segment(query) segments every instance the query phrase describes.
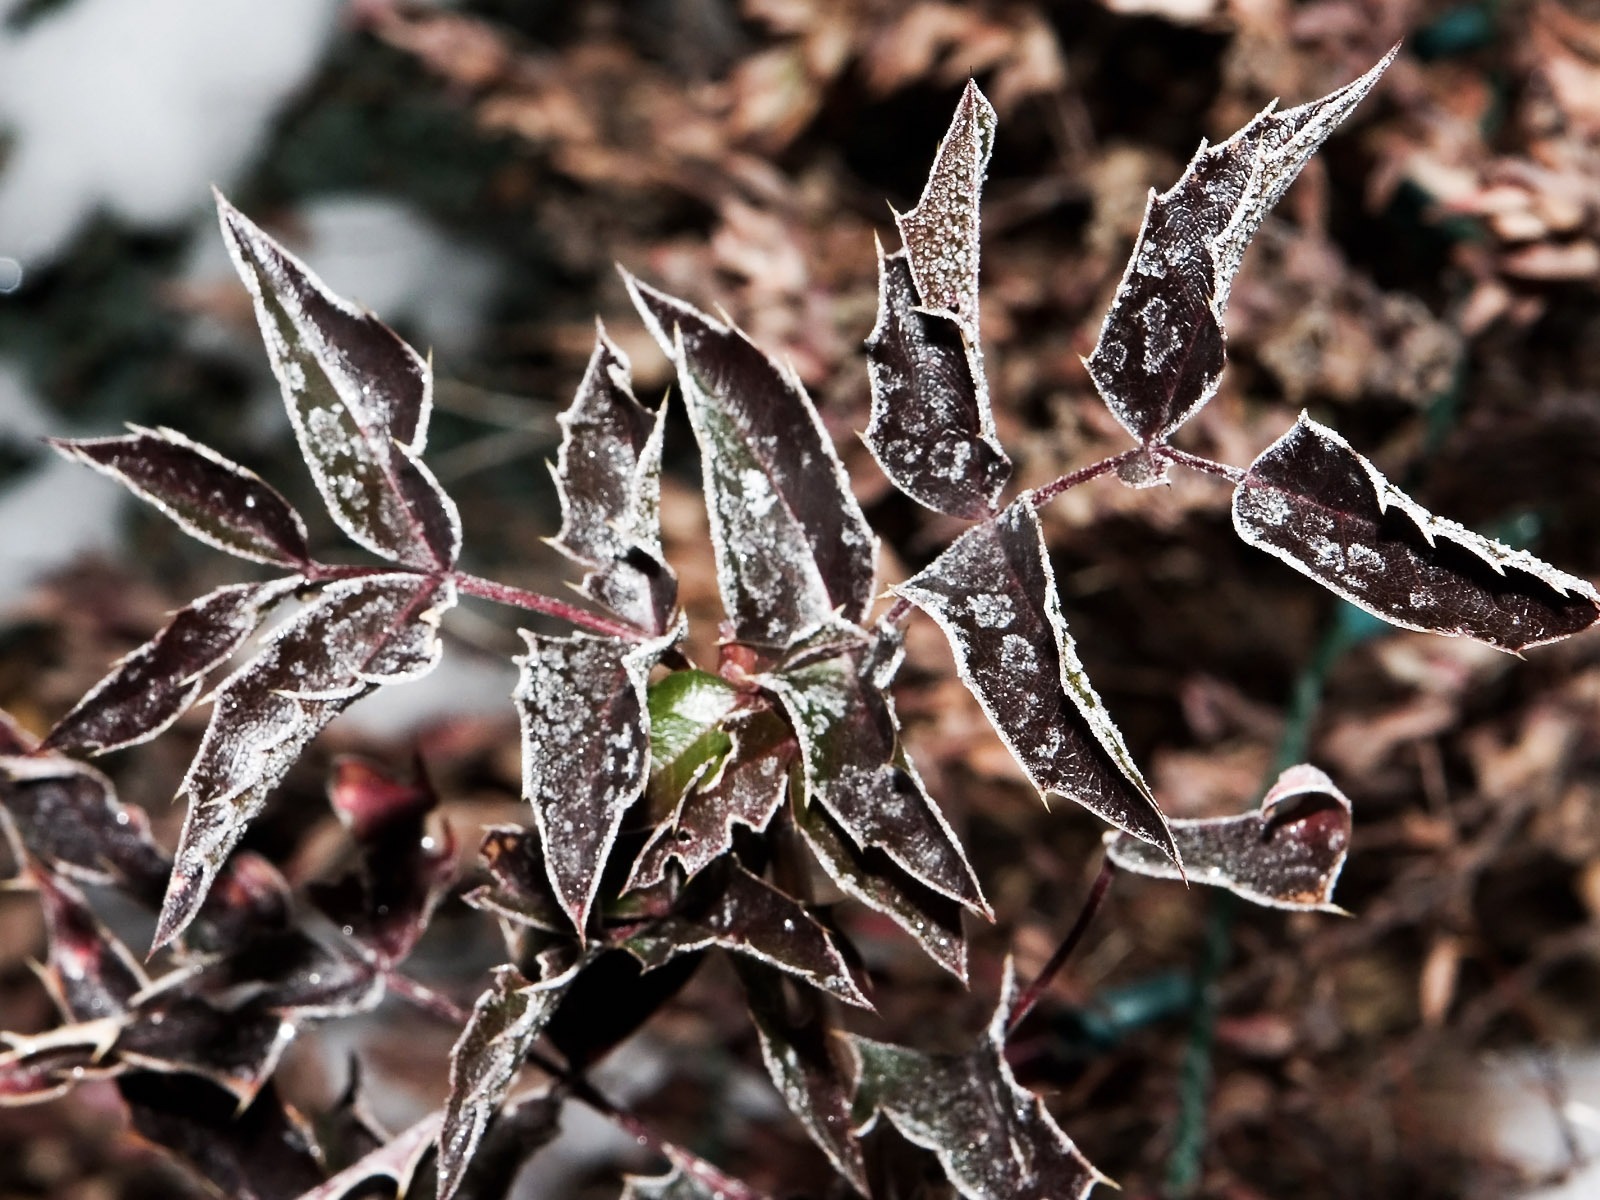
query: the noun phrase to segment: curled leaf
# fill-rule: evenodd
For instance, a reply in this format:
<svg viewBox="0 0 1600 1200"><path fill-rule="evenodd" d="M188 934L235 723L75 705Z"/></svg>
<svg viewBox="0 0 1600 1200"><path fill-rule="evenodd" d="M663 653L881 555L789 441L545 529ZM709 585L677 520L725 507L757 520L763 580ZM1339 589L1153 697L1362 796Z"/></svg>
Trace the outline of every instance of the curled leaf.
<svg viewBox="0 0 1600 1200"><path fill-rule="evenodd" d="M1000 1004L981 1044L965 1055L933 1055L860 1037L852 1038L861 1065L855 1108L858 1128L869 1128L880 1112L912 1143L934 1152L952 1185L968 1200L1083 1200L1104 1178L1081 1154L1038 1098L1017 1083L1005 1058L1005 1036L1016 994L1014 967L1008 959Z"/></svg>
<svg viewBox="0 0 1600 1200"><path fill-rule="evenodd" d="M458 510L421 461L432 402L432 366L380 321L338 298L304 265L218 194L216 198L224 239L239 274L253 298L260 328L304 458L332 518L352 539L378 555L413 566L445 568L453 566L461 548Z"/></svg>
<svg viewBox="0 0 1600 1200"><path fill-rule="evenodd" d="M662 556L659 519L659 473L665 410L653 415L633 397L628 360L599 327L596 344L573 402L559 417L563 438L554 475L563 514L562 530L553 544L566 556L592 568L581 585L584 593L641 628L658 634L666 632L676 601L676 577Z"/></svg>
<svg viewBox="0 0 1600 1200"><path fill-rule="evenodd" d="M147 976L122 942L105 927L76 888L46 869L32 872L32 880L40 898L48 934L49 949L44 978L64 1017L70 1022L88 1022L124 1015L137 995L150 985Z"/></svg>
<svg viewBox="0 0 1600 1200"><path fill-rule="evenodd" d="M1202 145L1181 179L1162 195L1151 192L1141 231L1087 367L1096 388L1119 423L1143 443L1162 442L1214 394L1226 358L1223 317L1233 280L1250 239L1314 152L1372 88L1395 57L1397 46L1360 78L1320 99L1279 113L1271 105L1226 141L1214 146Z"/></svg>
<svg viewBox="0 0 1600 1200"><path fill-rule="evenodd" d="M291 567L305 567L310 557L302 518L277 491L245 468L168 428L152 430L134 426L130 436L80 440L52 439L50 444L64 456L84 463L118 480L141 498L154 505L195 538L241 557Z"/></svg>
<svg viewBox="0 0 1600 1200"><path fill-rule="evenodd" d="M1181 853L1187 881L1222 887L1254 903L1281 908L1342 912L1330 899L1347 855L1351 834L1351 803L1321 770L1304 764L1285 770L1261 802L1260 811L1231 817L1172 820L1172 835ZM1117 832L1106 834L1107 855L1119 868L1159 878L1183 878L1170 861L1146 845Z"/></svg>
<svg viewBox="0 0 1600 1200"><path fill-rule="evenodd" d="M773 361L737 329L623 273L631 297L654 337L676 366L681 389L701 451L705 490L722 597L737 641L782 649L842 611L845 620L861 621L873 596L875 542L822 422L794 371Z"/></svg>
<svg viewBox="0 0 1600 1200"><path fill-rule="evenodd" d="M1600 597L1590 583L1428 512L1398 489L1336 433L1302 415L1296 425L1255 460L1234 491L1233 520L1238 535L1373 615L1404 628L1468 637L1511 652L1572 636L1600 620Z"/></svg>
<svg viewBox="0 0 1600 1200"><path fill-rule="evenodd" d="M968 530L925 570L893 590L930 614L951 643L960 678L977 699L1003 741L1043 796L1061 795L1171 855L1175 853L1166 822L1105 707L1085 673L1064 620L1039 519L1026 493L991 521Z"/></svg>
<svg viewBox="0 0 1600 1200"><path fill-rule="evenodd" d="M582 633L563 638L522 632L529 652L518 661L522 671L513 694L521 719L523 754L523 794L533 808L551 885L575 929L583 938L600 877L627 809L644 793L650 763L650 738L646 686L650 669L679 635L679 630L639 646Z"/></svg>
<svg viewBox="0 0 1600 1200"><path fill-rule="evenodd" d="M97 684L53 727L43 744L52 749L100 754L133 745L157 736L192 706L204 685L205 676L232 656L253 634L269 608L303 581L298 576L263 584L241 584L224 586L182 607L156 636L118 661L111 672Z"/></svg>
<svg viewBox="0 0 1600 1200"><path fill-rule="evenodd" d="M328 585L313 602L272 634L263 650L219 685L214 695L212 718L180 791L190 802L158 928L156 946L165 945L192 920L221 865L267 797L312 738L350 704L381 685L418 678L434 668L441 649L436 632L441 614L455 603L454 585L412 574L362 576Z"/></svg>
<svg viewBox="0 0 1600 1200"><path fill-rule="evenodd" d="M955 318L919 307L906 250L885 257L879 245L879 314L866 344L872 398L870 422L863 439L887 476L906 494L933 510L973 519L989 516L1009 479L1012 465L996 437L986 381L976 344Z"/></svg>
<svg viewBox="0 0 1600 1200"><path fill-rule="evenodd" d="M480 856L494 882L476 889L463 898L469 905L517 925L558 933L570 928L570 921L553 891L543 853L536 834L513 826L495 826L485 830Z"/></svg>

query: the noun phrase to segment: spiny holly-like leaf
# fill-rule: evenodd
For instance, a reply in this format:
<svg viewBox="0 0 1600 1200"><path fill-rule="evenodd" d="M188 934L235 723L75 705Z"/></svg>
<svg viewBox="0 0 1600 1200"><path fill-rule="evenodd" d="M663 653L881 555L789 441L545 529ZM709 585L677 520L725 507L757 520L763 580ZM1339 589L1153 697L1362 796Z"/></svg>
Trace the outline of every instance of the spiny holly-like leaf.
<svg viewBox="0 0 1600 1200"><path fill-rule="evenodd" d="M764 1063L773 1082L789 1109L841 1174L863 1195L871 1195L864 1157L853 1130L852 1101L858 1064L848 1060L850 1042L832 1034L820 1006L808 1005L809 1012L792 1013L779 978L757 966L740 963L739 970L748 995Z"/></svg>
<svg viewBox="0 0 1600 1200"><path fill-rule="evenodd" d="M862 1067L855 1106L859 1128L866 1129L883 1113L909 1141L934 1152L952 1185L968 1200L1082 1200L1104 1178L1080 1153L1038 1098L1017 1084L1004 1055L1006 1032L1016 994L1014 968L1008 959L1000 1004L984 1039L973 1051L962 1055L933 1055L860 1037L852 1039Z"/></svg>
<svg viewBox="0 0 1600 1200"><path fill-rule="evenodd" d="M885 257L880 244L878 319L866 343L872 397L870 422L863 439L887 476L906 494L933 510L973 519L989 516L1009 479L1012 464L996 438L985 375L974 336L953 317L919 307L906 250Z"/></svg>
<svg viewBox="0 0 1600 1200"><path fill-rule="evenodd" d="M1373 615L1404 628L1475 639L1510 652L1569 637L1600 620L1600 597L1588 581L1563 573L1525 552L1512 549L1429 513L1398 489L1336 433L1302 415L1296 425L1255 460L1235 490L1232 519L1240 536Z"/></svg>
<svg viewBox="0 0 1600 1200"><path fill-rule="evenodd" d="M625 1191L618 1200L764 1200L764 1195L725 1175L710 1163L685 1149L671 1143L664 1143L655 1148L668 1160L671 1168L667 1174L655 1177L625 1176Z"/></svg>
<svg viewBox="0 0 1600 1200"><path fill-rule="evenodd" d="M628 360L599 327L593 354L572 404L558 417L564 435L554 475L564 519L555 547L570 558L592 568L582 583L582 592L650 633L665 633L676 603L676 577L662 556L659 521L659 474L665 408L653 416L632 395Z"/></svg>
<svg viewBox="0 0 1600 1200"><path fill-rule="evenodd" d="M1181 179L1164 194L1149 196L1143 226L1087 367L1097 389L1118 421L1142 443L1162 442L1214 394L1225 360L1223 317L1233 279L1249 241L1313 153L1373 87L1395 56L1397 46L1362 77L1321 99L1280 113L1270 106L1222 144L1201 147Z"/></svg>
<svg viewBox="0 0 1600 1200"><path fill-rule="evenodd" d="M396 1196L405 1196L421 1161L431 1149L442 1121L442 1113L436 1112L424 1117L317 1187L303 1193L296 1200L352 1200L368 1197L377 1181L392 1181Z"/></svg>
<svg viewBox="0 0 1600 1200"><path fill-rule="evenodd" d="M916 291L924 308L949 313L966 328L970 341L977 344L979 252L979 197L997 126L996 114L975 83L969 80L938 153L919 202L912 210L895 218L909 258Z"/></svg>
<svg viewBox="0 0 1600 1200"><path fill-rule="evenodd" d="M460 549L460 522L456 508L421 461L432 400L431 365L377 319L337 297L303 264L217 194L222 231L234 264L252 297L264 340L304 457L332 518L354 541L381 556L417 567L453 567Z"/></svg>
<svg viewBox="0 0 1600 1200"><path fill-rule="evenodd" d="M623 273L629 292L652 334L677 367L680 386L701 451L706 495L722 596L737 641L781 649L841 611L845 620L861 621L873 596L875 542L824 426L797 376L759 350L741 331Z"/></svg>
<svg viewBox="0 0 1600 1200"><path fill-rule="evenodd" d="M225 1007L235 1004L238 995L248 995L265 1009L296 1020L345 1016L375 1008L384 995L384 981L378 956L361 953L343 943L326 944L299 928L264 931L235 945L228 953L208 956L180 977L183 992Z"/></svg>
<svg viewBox="0 0 1600 1200"><path fill-rule="evenodd" d="M648 708L650 724L650 788L653 799L674 805L696 781L719 768L732 742L721 726L743 701L742 693L721 677L695 669L674 671L648 687Z"/></svg>
<svg viewBox="0 0 1600 1200"><path fill-rule="evenodd" d="M829 932L812 918L801 903L732 863L726 871L699 877L705 886L692 885L668 917L649 923L620 944L648 968L659 967L678 955L713 946L759 961L801 979L847 1003L870 1010L872 1006L858 990Z"/></svg>
<svg viewBox="0 0 1600 1200"><path fill-rule="evenodd" d="M240 557L291 567L304 567L310 558L303 521L286 500L254 473L174 431L131 426L132 435L97 439L51 439L51 445L66 457L84 463L120 481L142 499L154 505L197 539Z"/></svg>
<svg viewBox="0 0 1600 1200"><path fill-rule="evenodd" d="M457 1190L457 1200L510 1200L515 1195L513 1184L522 1166L559 1134L563 1095L546 1090L521 1095L507 1102L491 1123L468 1167Z"/></svg>
<svg viewBox="0 0 1600 1200"><path fill-rule="evenodd" d="M230 1095L200 1079L136 1072L121 1078L118 1085L129 1108L133 1129L142 1137L167 1150L209 1182L217 1194L233 1200L294 1200L320 1185L324 1176L313 1152L311 1136L299 1114L286 1106L270 1083L243 1112Z"/></svg>
<svg viewBox="0 0 1600 1200"><path fill-rule="evenodd" d="M924 788L913 766L900 752L893 707L884 691L901 657L897 645L870 653L860 648L762 677L762 685L779 697L799 740L805 779L805 803L822 806L861 850L878 849L921 884L987 917L992 916L957 838Z"/></svg>
<svg viewBox="0 0 1600 1200"><path fill-rule="evenodd" d="M953 649L959 675L978 700L1008 748L1046 799L1057 794L1085 806L1112 824L1175 854L1166 822L1109 715L1083 670L1063 617L1042 529L1027 493L993 520L968 530L930 566L894 591L925 610L943 630Z"/></svg>
<svg viewBox="0 0 1600 1200"><path fill-rule="evenodd" d="M468 905L518 925L559 933L570 929L570 924L552 888L543 853L536 834L510 825L487 828L479 854L495 882L476 889L463 898Z"/></svg>
<svg viewBox="0 0 1600 1200"><path fill-rule="evenodd" d="M529 1051L578 973L578 967L540 983L529 983L511 966L496 968L493 985L478 998L470 1019L456 1043L451 1056L450 1091L439 1136L438 1200L449 1200L455 1194L469 1162Z"/></svg>
<svg viewBox="0 0 1600 1200"><path fill-rule="evenodd" d="M139 965L124 945L102 923L76 888L47 870L32 871L31 878L41 901L49 945L44 977L64 1017L70 1022L86 1022L122 1015L150 982Z"/></svg>
<svg viewBox="0 0 1600 1200"><path fill-rule="evenodd" d="M627 809L642 795L648 778L650 747L646 686L650 670L681 633L681 625L671 634L636 646L579 632L566 638L521 632L529 651L518 662L522 670L513 696L521 719L523 755L523 794L532 806L551 883L564 910L582 939L601 874Z"/></svg>
<svg viewBox="0 0 1600 1200"><path fill-rule="evenodd" d="M61 1097L79 1083L92 1079L112 1077L121 1070L119 1063L105 1064L100 1058L120 1023L116 1017L94 1023L94 1029L87 1025L67 1026L40 1037L24 1038L6 1035L7 1050L0 1054L0 1109L41 1103Z"/></svg>
<svg viewBox="0 0 1600 1200"><path fill-rule="evenodd" d="M691 745L698 746L720 738L715 760L701 759L701 773L692 779L671 817L659 825L637 859L627 887L644 888L661 882L671 860L677 859L689 879L732 848L737 824L759 832L764 830L785 799L797 748L788 726L768 709L738 712ZM674 761L682 764L687 754Z"/></svg>
<svg viewBox="0 0 1600 1200"><path fill-rule="evenodd" d="M99 754L136 744L158 735L186 712L200 694L206 675L229 658L254 633L269 608L303 581L298 576L263 584L224 585L177 611L168 624L151 640L122 658L51 731L43 744L52 749Z"/></svg>
<svg viewBox="0 0 1600 1200"><path fill-rule="evenodd" d="M270 1077L295 1034L295 1024L265 1003L254 999L234 1008L224 1008L189 993L182 979L175 986L148 996L133 1010L112 1052L120 1062L152 1071L203 1078L235 1098L234 1109L251 1102Z"/></svg>
<svg viewBox="0 0 1600 1200"><path fill-rule="evenodd" d="M1259 811L1232 817L1172 821L1171 829L1181 854L1188 881L1223 887L1253 902L1271 907L1342 912L1330 899L1346 858L1351 836L1351 803L1323 772L1304 763L1284 771L1262 801ZM1120 868L1160 878L1181 878L1171 861L1123 833L1106 834L1107 856Z"/></svg>
<svg viewBox="0 0 1600 1200"><path fill-rule="evenodd" d="M961 918L961 906L946 896L929 889L895 865L881 850L859 850L820 807L794 806L796 823L821 866L845 893L894 921L909 933L935 961L965 983L966 977L966 947Z"/></svg>
<svg viewBox="0 0 1600 1200"><path fill-rule="evenodd" d="M164 945L189 924L228 853L307 743L342 710L380 685L418 678L433 668L441 652L436 630L441 614L456 602L453 584L411 574L383 574L329 584L310 605L273 633L263 651L221 683L214 694L212 719L180 790L190 803L157 931L156 946Z"/></svg>
<svg viewBox="0 0 1600 1200"><path fill-rule="evenodd" d="M109 780L102 773L57 754L0 757L0 826L18 848L50 869L92 884L117 884L146 903L157 904L166 886L171 862L154 842L144 809L120 803Z"/></svg>
<svg viewBox="0 0 1600 1200"><path fill-rule="evenodd" d="M419 762L413 779L405 779L359 759L345 758L336 761L329 784L329 798L338 816L359 845L359 868L336 883L311 889L318 907L386 964L402 961L425 929L435 907L455 876L456 842L448 824L441 824L439 833L429 832L429 816L437 806L437 797Z"/></svg>

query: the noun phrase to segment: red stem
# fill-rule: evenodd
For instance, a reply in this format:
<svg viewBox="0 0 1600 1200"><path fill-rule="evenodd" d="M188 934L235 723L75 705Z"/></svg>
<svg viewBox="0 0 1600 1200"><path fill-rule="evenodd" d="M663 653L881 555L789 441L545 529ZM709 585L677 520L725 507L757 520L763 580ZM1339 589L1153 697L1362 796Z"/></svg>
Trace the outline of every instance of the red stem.
<svg viewBox="0 0 1600 1200"><path fill-rule="evenodd" d="M1115 873L1115 867L1108 858L1103 863L1075 923L1038 975L1026 989L1013 1010L1007 1025L1008 1035L1016 1029L1036 1005L1082 939L1103 903Z"/></svg>
<svg viewBox="0 0 1600 1200"><path fill-rule="evenodd" d="M600 616L560 600L461 572L455 572L452 577L458 588L465 594L556 617L594 633L634 642L643 642L649 635L636 627Z"/></svg>
<svg viewBox="0 0 1600 1200"><path fill-rule="evenodd" d="M1219 462L1179 450L1168 445L1152 447L1152 454L1158 459L1184 466L1205 473L1224 478L1237 485L1244 477L1246 472Z"/></svg>
<svg viewBox="0 0 1600 1200"><path fill-rule="evenodd" d="M1028 499L1035 509L1039 509L1061 494L1081 484L1117 469L1124 462L1133 458L1143 452L1144 447L1137 447L1102 460L1063 476L1033 492Z"/></svg>

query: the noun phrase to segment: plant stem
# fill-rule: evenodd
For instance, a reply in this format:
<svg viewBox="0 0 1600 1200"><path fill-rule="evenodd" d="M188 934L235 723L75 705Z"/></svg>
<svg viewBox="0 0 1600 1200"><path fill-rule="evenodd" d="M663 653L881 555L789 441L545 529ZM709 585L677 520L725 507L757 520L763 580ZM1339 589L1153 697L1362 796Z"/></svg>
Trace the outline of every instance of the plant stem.
<svg viewBox="0 0 1600 1200"><path fill-rule="evenodd" d="M1103 862L1076 921L1040 972L1025 990L1014 1008L1007 1025L1007 1035L1016 1029L1037 1004L1084 936L1103 903L1116 872L1114 864L1107 857Z"/></svg>
<svg viewBox="0 0 1600 1200"><path fill-rule="evenodd" d="M559 618L591 632L632 642L643 642L649 635L636 627L600 616L560 600L462 572L454 572L452 577L460 591L468 595Z"/></svg>
<svg viewBox="0 0 1600 1200"><path fill-rule="evenodd" d="M1030 493L1029 503L1037 510L1061 494L1081 484L1118 469L1122 464L1143 452L1143 446L1135 448L1107 458L1063 476Z"/></svg>
<svg viewBox="0 0 1600 1200"><path fill-rule="evenodd" d="M1201 472L1224 478L1237 485L1244 477L1246 472L1234 467L1163 444L1152 448L1152 455L1160 460L1188 467Z"/></svg>

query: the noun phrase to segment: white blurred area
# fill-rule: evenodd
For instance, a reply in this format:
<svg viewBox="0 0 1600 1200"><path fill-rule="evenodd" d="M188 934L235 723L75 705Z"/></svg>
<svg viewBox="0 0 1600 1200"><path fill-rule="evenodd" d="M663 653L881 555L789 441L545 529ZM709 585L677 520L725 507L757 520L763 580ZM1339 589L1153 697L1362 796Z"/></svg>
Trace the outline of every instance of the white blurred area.
<svg viewBox="0 0 1600 1200"><path fill-rule="evenodd" d="M1509 1200L1593 1200L1600 1195L1600 1050L1560 1049L1540 1058L1523 1053L1501 1057L1487 1063L1477 1086L1488 1146L1507 1162L1515 1165L1531 1183L1511 1196Z"/></svg>
<svg viewBox="0 0 1600 1200"><path fill-rule="evenodd" d="M86 221L107 211L130 225L193 230L182 282L200 287L230 284L234 277L212 215L210 187L230 188L258 160L274 117L309 80L341 29L342 0L73 0L19 30L0 29L0 130L10 146L0 161L0 305L26 302L25 278L66 252ZM491 258L454 240L400 201L381 195L318 196L293 214L292 246L335 291L415 332L424 349L446 356L469 351L498 274ZM0 492L0 614L19 605L40 576L90 552L116 557L122 490L104 477L51 456ZM436 679L371 698L348 719L375 732L400 733L441 714L503 705L513 677L509 664L487 675L459 660L445 665L452 687ZM264 438L288 437L287 422L258 339L204 317L192 321L191 340L198 350L221 351L259 372L259 386L240 422ZM116 434L121 427L73 428L32 392L17 365L0 359L0 431L12 439Z"/></svg>

